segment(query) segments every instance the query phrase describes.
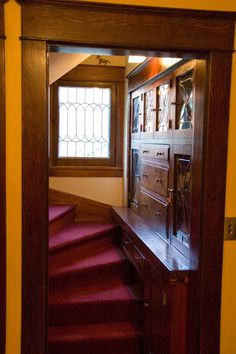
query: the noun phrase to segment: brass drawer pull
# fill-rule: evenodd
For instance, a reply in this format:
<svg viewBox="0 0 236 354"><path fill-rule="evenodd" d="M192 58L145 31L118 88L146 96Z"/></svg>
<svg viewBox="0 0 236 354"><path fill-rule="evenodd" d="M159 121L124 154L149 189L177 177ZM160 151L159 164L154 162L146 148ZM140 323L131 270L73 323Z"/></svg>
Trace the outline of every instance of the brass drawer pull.
<svg viewBox="0 0 236 354"><path fill-rule="evenodd" d="M140 262L142 261L142 258L140 256L136 256L135 259L135 261Z"/></svg>
<svg viewBox="0 0 236 354"><path fill-rule="evenodd" d="M143 202L140 204L145 207L149 206L148 205L147 203Z"/></svg>
<svg viewBox="0 0 236 354"><path fill-rule="evenodd" d="M156 182L159 183L157 182L162 182L161 178L156 178Z"/></svg>
<svg viewBox="0 0 236 354"><path fill-rule="evenodd" d="M143 154L148 153L149 153L149 150L143 150Z"/></svg>
<svg viewBox="0 0 236 354"><path fill-rule="evenodd" d="M145 173L144 172L142 176L148 178L148 175Z"/></svg>
<svg viewBox="0 0 236 354"><path fill-rule="evenodd" d="M153 214L156 216L161 216L162 215L161 212L158 211Z"/></svg>
<svg viewBox="0 0 236 354"><path fill-rule="evenodd" d="M124 240L124 245L130 245L131 243L132 242L128 240Z"/></svg>
<svg viewBox="0 0 236 354"><path fill-rule="evenodd" d="M160 151L156 153L156 156L164 156L164 152L160 152Z"/></svg>
<svg viewBox="0 0 236 354"><path fill-rule="evenodd" d="M144 302L144 307L146 308L150 307L150 304L146 302Z"/></svg>

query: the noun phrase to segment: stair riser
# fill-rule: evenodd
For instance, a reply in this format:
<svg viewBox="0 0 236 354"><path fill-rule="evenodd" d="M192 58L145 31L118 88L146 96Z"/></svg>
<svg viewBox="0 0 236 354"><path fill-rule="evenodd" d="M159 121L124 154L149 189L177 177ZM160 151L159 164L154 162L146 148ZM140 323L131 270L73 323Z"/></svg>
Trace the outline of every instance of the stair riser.
<svg viewBox="0 0 236 354"><path fill-rule="evenodd" d="M66 244L52 248L49 249L50 261L53 260L52 261L56 260L57 257L55 256L61 257L61 253L64 252L68 252L72 250L77 251L78 255L84 253L82 254L90 252L91 248L95 249L98 247L107 245L108 246L112 246L112 248L115 244L114 238L114 234L111 230L111 232L102 233L93 237L86 239L82 240L76 240ZM56 257L56 258L52 258L50 257Z"/></svg>
<svg viewBox="0 0 236 354"><path fill-rule="evenodd" d="M51 236L55 234L61 230L65 227L73 223L74 219L74 210L71 210L64 215L54 221L49 224L49 236Z"/></svg>
<svg viewBox="0 0 236 354"><path fill-rule="evenodd" d="M101 339L96 341L83 341L72 343L49 343L48 353L51 354L112 354L119 354L123 353L128 354L140 354L142 349L142 343L139 337L135 338L121 338L111 339L106 341Z"/></svg>
<svg viewBox="0 0 236 354"><path fill-rule="evenodd" d="M79 324L109 322L123 322L133 320L135 321L137 316L136 313L141 314L143 306L141 303L130 302L126 302L113 302L105 303L99 302L91 304L68 305L54 306L49 306L49 325L53 326L71 324Z"/></svg>
<svg viewBox="0 0 236 354"><path fill-rule="evenodd" d="M114 264L110 264L94 268L90 268L76 273L67 273L52 277L49 278L49 291L68 287L77 286L89 286L97 282L102 279L103 281L107 281L119 278L127 282L130 277L130 266L128 261L126 260Z"/></svg>

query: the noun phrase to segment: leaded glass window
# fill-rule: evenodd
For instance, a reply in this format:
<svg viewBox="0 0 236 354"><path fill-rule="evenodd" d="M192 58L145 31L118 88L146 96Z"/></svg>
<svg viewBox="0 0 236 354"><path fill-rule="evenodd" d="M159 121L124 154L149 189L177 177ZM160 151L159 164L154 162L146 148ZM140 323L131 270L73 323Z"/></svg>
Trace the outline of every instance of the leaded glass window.
<svg viewBox="0 0 236 354"><path fill-rule="evenodd" d="M191 190L191 157L187 155L175 155L175 195L174 218L175 224L174 231L174 235L181 241L187 245L189 244L190 232L190 218L191 210L190 206Z"/></svg>
<svg viewBox="0 0 236 354"><path fill-rule="evenodd" d="M168 129L169 115L169 85L170 84L167 83L160 85L157 90L157 130L160 131L167 131Z"/></svg>
<svg viewBox="0 0 236 354"><path fill-rule="evenodd" d="M150 90L144 94L144 132L152 132L153 130L153 122L152 118L153 106L153 90Z"/></svg>
<svg viewBox="0 0 236 354"><path fill-rule="evenodd" d="M132 149L132 168L131 187L131 205L135 207L136 208L138 208L139 193L140 175L140 169L139 150L137 149Z"/></svg>
<svg viewBox="0 0 236 354"><path fill-rule="evenodd" d="M176 96L177 94L176 115L176 125L177 129L188 129L192 128L193 110L193 70L192 70L178 77L177 78L177 91Z"/></svg>
<svg viewBox="0 0 236 354"><path fill-rule="evenodd" d="M58 158L110 158L110 136L111 114L111 88L97 87L75 87L59 86L58 94L59 106Z"/></svg>

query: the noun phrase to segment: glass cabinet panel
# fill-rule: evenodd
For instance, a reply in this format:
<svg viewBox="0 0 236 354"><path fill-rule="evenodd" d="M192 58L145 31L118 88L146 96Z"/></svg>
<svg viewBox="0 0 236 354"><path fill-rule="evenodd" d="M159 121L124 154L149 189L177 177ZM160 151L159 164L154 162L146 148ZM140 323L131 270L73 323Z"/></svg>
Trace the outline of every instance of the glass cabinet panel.
<svg viewBox="0 0 236 354"><path fill-rule="evenodd" d="M152 89L144 93L144 124L143 131L146 132L152 132L153 130L153 117L152 119L153 114L153 110L154 98L153 91Z"/></svg>
<svg viewBox="0 0 236 354"><path fill-rule="evenodd" d="M140 124L141 108L141 101L140 96L138 96L133 99L133 106L132 123L132 133L138 133L139 131Z"/></svg>
<svg viewBox="0 0 236 354"><path fill-rule="evenodd" d="M131 207L133 207L133 209L138 209L139 201L139 197L140 177L140 167L139 150L137 149L132 149L132 153L131 157L132 159L131 164Z"/></svg>
<svg viewBox="0 0 236 354"><path fill-rule="evenodd" d="M157 131L166 131L168 130L169 120L169 85L170 84L166 83L161 85L157 88L157 122L156 126Z"/></svg>
<svg viewBox="0 0 236 354"><path fill-rule="evenodd" d="M174 214L174 235L182 242L187 245L189 244L190 232L190 220L191 210L190 206L191 192L191 157L187 155L175 155L175 183Z"/></svg>
<svg viewBox="0 0 236 354"><path fill-rule="evenodd" d="M176 82L176 128L179 129L188 129L192 128L193 110L193 70L190 71L182 75L177 77Z"/></svg>

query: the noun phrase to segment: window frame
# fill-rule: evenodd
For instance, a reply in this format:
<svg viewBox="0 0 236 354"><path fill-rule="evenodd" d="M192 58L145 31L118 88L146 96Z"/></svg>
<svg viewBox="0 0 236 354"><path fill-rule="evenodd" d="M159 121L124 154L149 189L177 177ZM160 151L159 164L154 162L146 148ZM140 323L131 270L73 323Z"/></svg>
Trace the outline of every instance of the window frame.
<svg viewBox="0 0 236 354"><path fill-rule="evenodd" d="M122 140L123 113L124 99L124 78L121 80L106 81L103 76L101 80L93 79L93 69L98 70L102 67L91 66L91 75L88 75L88 80L78 80L75 74L75 80L71 76L66 80L66 75L51 85L50 90L50 145L49 168L49 176L56 176L101 177L121 177L123 169L122 164L123 145ZM94 158L72 157L58 157L59 135L59 98L58 100L59 88L60 86L77 87L88 87L111 88L111 105L110 128L110 157L106 158ZM112 72L112 67L107 67L108 70Z"/></svg>

